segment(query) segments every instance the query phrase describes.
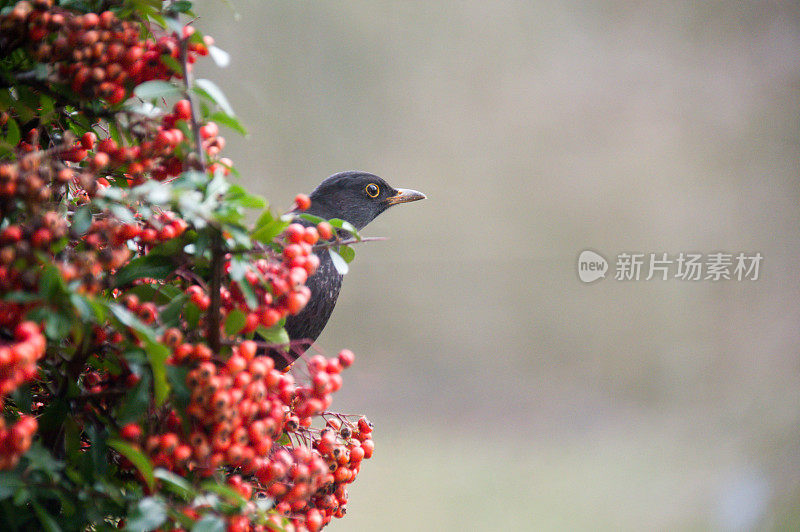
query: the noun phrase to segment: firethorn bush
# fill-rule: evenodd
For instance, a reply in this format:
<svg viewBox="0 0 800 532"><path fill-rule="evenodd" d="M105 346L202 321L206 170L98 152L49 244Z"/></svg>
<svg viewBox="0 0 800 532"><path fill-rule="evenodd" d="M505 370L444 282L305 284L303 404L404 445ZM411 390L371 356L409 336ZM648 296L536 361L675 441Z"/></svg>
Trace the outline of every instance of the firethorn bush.
<svg viewBox="0 0 800 532"><path fill-rule="evenodd" d="M0 527L4 530L318 530L346 512L347 490L374 449L371 424L363 417L331 412L332 394L342 386L342 370L354 363L353 353L345 349L330 359L317 353L280 372L271 357L293 348L283 327L286 316L298 313L310 299L306 281L319 265L317 254L336 246L348 259L353 255L340 238L348 229L346 222L274 214L263 200L230 181L238 176L231 160L220 156L225 145L219 126L244 132L223 94L211 81L193 78L192 64L207 54L223 67L228 56L186 21L194 20L191 2L151 0L24 0L17 2L0 1L0 403ZM294 209L308 208L308 196L298 194Z"/></svg>

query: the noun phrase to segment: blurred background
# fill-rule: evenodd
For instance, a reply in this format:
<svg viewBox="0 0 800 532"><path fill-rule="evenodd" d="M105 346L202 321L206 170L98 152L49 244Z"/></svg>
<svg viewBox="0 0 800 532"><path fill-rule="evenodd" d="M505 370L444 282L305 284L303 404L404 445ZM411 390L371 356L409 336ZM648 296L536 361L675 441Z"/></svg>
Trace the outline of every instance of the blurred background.
<svg viewBox="0 0 800 532"><path fill-rule="evenodd" d="M394 185L425 191L428 200L391 209L363 232L391 239L359 246L333 318L317 344L330 356L347 346L358 356L333 404L340 413L365 413L376 425L376 453L352 487L348 517L331 525L330 531L487 530L797 529L800 525L800 281L800 8L796 2L547 2L513 1L295 2L203 0L196 2L199 27L233 58L222 71L206 60L199 72L220 84L250 132L247 140L228 130L226 154L234 160L246 185L285 211L297 192L310 192L326 175L355 168L380 174ZM615 281L614 263L618 253L714 253L762 253L758 281ZM611 262L608 278L586 285L577 278L577 257L584 248L598 251Z"/></svg>

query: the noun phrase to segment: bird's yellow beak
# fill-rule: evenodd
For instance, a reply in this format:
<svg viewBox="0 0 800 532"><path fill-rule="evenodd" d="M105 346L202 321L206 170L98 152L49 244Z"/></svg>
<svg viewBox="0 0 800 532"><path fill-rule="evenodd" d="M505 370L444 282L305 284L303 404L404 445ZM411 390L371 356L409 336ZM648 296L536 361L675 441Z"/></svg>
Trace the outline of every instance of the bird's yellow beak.
<svg viewBox="0 0 800 532"><path fill-rule="evenodd" d="M394 195L387 198L388 205L392 205L426 199L426 195L416 190L402 189L396 189L397 193Z"/></svg>

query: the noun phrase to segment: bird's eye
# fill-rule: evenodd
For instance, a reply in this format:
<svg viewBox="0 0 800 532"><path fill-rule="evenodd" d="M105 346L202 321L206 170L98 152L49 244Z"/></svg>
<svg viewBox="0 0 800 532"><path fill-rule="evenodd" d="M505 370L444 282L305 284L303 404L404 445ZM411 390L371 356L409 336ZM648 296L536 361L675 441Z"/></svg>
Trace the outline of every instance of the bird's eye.
<svg viewBox="0 0 800 532"><path fill-rule="evenodd" d="M380 191L379 187L375 184L374 183L370 183L365 187L365 191L367 195L373 198L377 197L379 195Z"/></svg>

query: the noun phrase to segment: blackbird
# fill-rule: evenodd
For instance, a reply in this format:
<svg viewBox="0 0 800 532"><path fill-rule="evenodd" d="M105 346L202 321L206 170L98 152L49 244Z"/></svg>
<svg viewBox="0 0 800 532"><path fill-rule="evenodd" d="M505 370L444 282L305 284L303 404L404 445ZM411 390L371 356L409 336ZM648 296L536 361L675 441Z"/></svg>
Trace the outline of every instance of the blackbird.
<svg viewBox="0 0 800 532"><path fill-rule="evenodd" d="M359 231L379 215L393 205L425 199L426 195L415 190L395 188L376 175L364 172L349 171L335 174L327 178L310 194L311 206L304 212L326 219L338 218L349 222ZM292 342L290 352L270 353L279 369L286 367L302 354L319 335L326 325L337 301L343 278L336 268L330 254L324 249L318 252L320 263L314 275L305 282L311 293L308 303L298 314L287 317L285 328ZM299 218L300 223L311 225L308 221Z"/></svg>

